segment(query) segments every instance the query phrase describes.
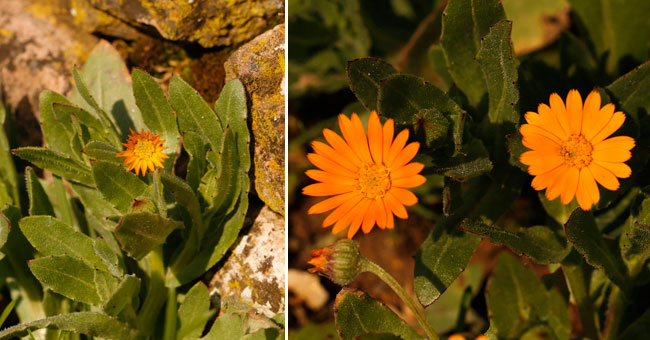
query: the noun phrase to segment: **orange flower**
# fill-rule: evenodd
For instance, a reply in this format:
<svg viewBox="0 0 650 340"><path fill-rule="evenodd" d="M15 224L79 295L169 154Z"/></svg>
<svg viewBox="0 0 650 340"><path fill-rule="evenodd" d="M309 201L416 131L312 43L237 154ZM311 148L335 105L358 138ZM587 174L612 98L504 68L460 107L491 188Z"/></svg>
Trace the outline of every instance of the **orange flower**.
<svg viewBox="0 0 650 340"><path fill-rule="evenodd" d="M521 126L520 131L523 136L523 144L532 150L521 154L520 161L529 166L528 171L534 178L531 185L536 190L546 189L546 196L550 201L560 196L562 204L569 204L575 196L582 210L588 210L599 201L600 195L597 183L610 190L617 190L619 186L618 178L628 178L632 171L624 162L631 158L631 150L635 145L634 139L627 136L608 137L621 127L625 119L624 112L615 112L615 107L611 103L601 107L601 99L598 92L592 91L583 103L578 90L570 90L566 100L566 106L558 94L554 93L550 96L550 105L540 104L537 112L527 112L525 118L528 123Z"/></svg>
<svg viewBox="0 0 650 340"><path fill-rule="evenodd" d="M130 129L131 134L126 143L121 143L128 149L116 155L116 157L126 157L124 165L132 164L125 170L128 172L135 168L135 173L139 175L140 171L145 176L148 170L154 172L156 166L164 168L162 161L170 157L161 152L168 148L163 146L164 140L160 140L160 134L155 136L149 131L145 133L143 128L139 134Z"/></svg>
<svg viewBox="0 0 650 340"><path fill-rule="evenodd" d="M390 119L382 126L377 113L373 110L368 123L368 136L359 117L354 113L350 119L342 114L338 116L343 138L329 129L324 129L323 134L329 145L318 141L311 143L315 153L308 154L309 161L321 170L307 170L306 175L320 183L312 184L303 188L303 194L311 196L333 196L314 205L309 209L308 214L318 214L333 210L323 222L323 227L334 225L332 233L337 234L349 226L347 237L352 238L360 228L367 234L376 224L381 228L394 229L393 215L403 219L408 217L405 207L417 204L417 197L407 189L422 185L427 180L419 174L424 167L422 163L410 162L419 150L419 143L415 142L406 145L409 135L408 130L401 131L394 140L394 121Z"/></svg>

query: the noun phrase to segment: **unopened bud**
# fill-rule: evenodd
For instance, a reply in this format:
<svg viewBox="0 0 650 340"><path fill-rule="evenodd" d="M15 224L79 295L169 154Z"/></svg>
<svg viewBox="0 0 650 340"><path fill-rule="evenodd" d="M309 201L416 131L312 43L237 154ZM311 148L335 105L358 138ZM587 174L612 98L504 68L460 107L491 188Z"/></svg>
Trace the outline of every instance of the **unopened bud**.
<svg viewBox="0 0 650 340"><path fill-rule="evenodd" d="M335 283L344 286L348 284L361 272L362 262L362 255L360 254L358 245L354 241L347 239L343 239L338 241L334 244L324 248L312 250L312 259L307 262L315 267L309 269L309 272L314 273L318 272L331 280Z"/></svg>

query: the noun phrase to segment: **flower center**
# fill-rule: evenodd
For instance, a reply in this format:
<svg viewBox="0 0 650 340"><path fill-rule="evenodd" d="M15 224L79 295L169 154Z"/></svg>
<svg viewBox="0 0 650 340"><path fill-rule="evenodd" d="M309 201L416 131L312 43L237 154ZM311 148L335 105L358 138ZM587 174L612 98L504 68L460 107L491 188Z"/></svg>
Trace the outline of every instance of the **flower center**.
<svg viewBox="0 0 650 340"><path fill-rule="evenodd" d="M135 144L133 148L133 153L138 157L142 159L144 159L151 158L155 152L155 146L153 142L149 140L141 139L135 143Z"/></svg>
<svg viewBox="0 0 650 340"><path fill-rule="evenodd" d="M590 142L586 140L585 136L572 134L561 146L561 155L568 166L577 168L579 169L589 165L592 160L592 155L593 147Z"/></svg>
<svg viewBox="0 0 650 340"><path fill-rule="evenodd" d="M364 197L371 199L379 199L383 197L391 187L390 169L383 165L371 164L365 164L360 169L358 173L357 188Z"/></svg>

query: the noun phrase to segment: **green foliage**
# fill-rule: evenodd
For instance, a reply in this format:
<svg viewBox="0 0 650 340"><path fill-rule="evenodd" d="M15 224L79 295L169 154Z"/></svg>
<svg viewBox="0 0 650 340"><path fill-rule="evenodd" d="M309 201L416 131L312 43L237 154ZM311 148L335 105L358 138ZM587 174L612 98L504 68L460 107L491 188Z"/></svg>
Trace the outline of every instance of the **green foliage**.
<svg viewBox="0 0 650 340"><path fill-rule="evenodd" d="M168 98L154 78L139 69L133 72L133 83L124 63L110 45L100 44L91 54L82 70L73 70L75 88L69 99L48 90L41 94L40 118L46 147L23 147L12 150L2 128L0 131L0 217L0 288L7 282L20 324L0 331L0 340L26 336L44 327L47 340L71 333L109 339L158 339L164 334L169 338L188 339L221 337L219 325L210 334L207 328L220 306L212 306L207 287L198 280L228 252L239 235L248 207L250 158L246 95L243 85L236 79L227 83L213 109L199 94L180 78L172 78ZM151 175L129 173L118 155L130 129L150 131L161 136L169 159ZM236 328L224 317L216 319L215 325L223 324L230 330L241 329L241 335L254 339L275 339L281 337L283 326L268 319L252 320L247 308L227 313L238 323ZM54 175L51 181L39 179L32 167L25 168L25 193L19 192L12 154ZM174 175L182 135L183 148L191 155L187 179ZM179 308L175 299L177 293L186 293ZM19 208L21 194L25 198L24 217ZM9 124L3 106L1 122ZM158 317L167 302L167 312Z"/></svg>
<svg viewBox="0 0 650 340"><path fill-rule="evenodd" d="M528 3L512 0L453 0L423 4L416 0L392 1L388 4L360 0L348 6L301 1L290 4L290 32L299 31L293 39L300 44L295 55L290 54L290 101L297 131L292 151L297 152L323 128L334 128L335 112L324 113L319 106L339 108L343 113L377 110L382 120L394 119L397 130L409 129L409 140L421 143L415 161L425 164L426 184L414 190L420 200L408 213L422 215L416 221L430 227L429 234L417 249L403 249L414 256L414 292L421 304L438 313L451 310L438 330L451 333L486 334L492 339L649 338L646 291L650 286L650 193L647 170L650 123L650 88L648 1L633 0L563 0ZM519 157L526 151L519 129L527 112L537 112L539 103L548 103L552 92L565 97L570 89L577 89L584 100L592 89L601 94L602 106L610 102L626 116L625 124L613 134L632 136L636 143L629 164L633 175L620 180L620 188L611 191L599 185L600 201L588 213L579 208L575 200L564 206L559 199L548 201L543 190L531 188L532 177ZM460 274L486 253L475 254L481 238L523 256L553 274L540 278L510 254L500 256L488 279L486 294L489 328L476 313L475 291L463 283ZM358 39L357 53L368 49L363 28L369 33L370 50L347 58L347 81L355 103L337 91L340 87L342 48L338 39ZM334 311L337 324L363 325L363 315L346 314L339 309ZM362 27L344 33L345 23L356 19L356 12L363 18ZM387 336L376 317L371 320L378 337ZM578 308L570 324L567 309L572 303ZM362 332L344 333L339 326L340 337L358 337ZM438 315L431 313L427 317L436 325ZM299 169L289 179L302 178ZM325 117L320 122L314 111ZM572 327L579 318L581 327Z"/></svg>

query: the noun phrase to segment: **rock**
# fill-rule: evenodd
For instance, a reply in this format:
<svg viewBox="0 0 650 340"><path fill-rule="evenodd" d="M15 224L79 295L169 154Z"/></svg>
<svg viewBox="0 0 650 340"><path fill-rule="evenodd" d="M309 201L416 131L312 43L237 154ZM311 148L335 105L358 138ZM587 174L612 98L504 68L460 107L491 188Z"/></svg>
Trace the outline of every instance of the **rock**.
<svg viewBox="0 0 650 340"><path fill-rule="evenodd" d="M225 46L236 45L249 40L276 24L284 20L284 1L280 0L198 0L166 1L144 0L86 0L93 6L114 16L132 25L147 30L153 28L164 38L170 40L196 42L204 47Z"/></svg>
<svg viewBox="0 0 650 340"><path fill-rule="evenodd" d="M232 298L250 305L268 318L284 311L285 299L285 265L286 261L284 244L285 236L284 219L265 206L256 218L250 230L238 242L223 267L216 272L210 284L211 292L217 292L221 298Z"/></svg>
<svg viewBox="0 0 650 340"><path fill-rule="evenodd" d="M34 117L38 117L38 98L41 92L46 89L65 94L71 89L71 73L74 65L81 65L98 40L91 35L55 20L56 13L49 7L40 2L31 2L23 0L3 0L0 15L0 86L5 93L5 99L15 110L18 141L19 145L41 145L40 129Z"/></svg>
<svg viewBox="0 0 650 340"><path fill-rule="evenodd" d="M252 130L254 146L254 165L255 187L258 195L271 209L284 215L284 174L285 162L284 158L285 142L284 137L285 125L284 121L285 99L286 92L284 74L285 25L281 24L271 30L257 37L234 52L225 63L226 75L226 81L238 77L243 83L249 96L250 110L252 118Z"/></svg>
<svg viewBox="0 0 650 340"><path fill-rule="evenodd" d="M322 286L318 275L308 273L308 272L296 269L288 269L288 290L293 293L297 299L304 302L307 307L314 311L316 311L323 307L327 302L329 298L329 294L326 289Z"/></svg>

